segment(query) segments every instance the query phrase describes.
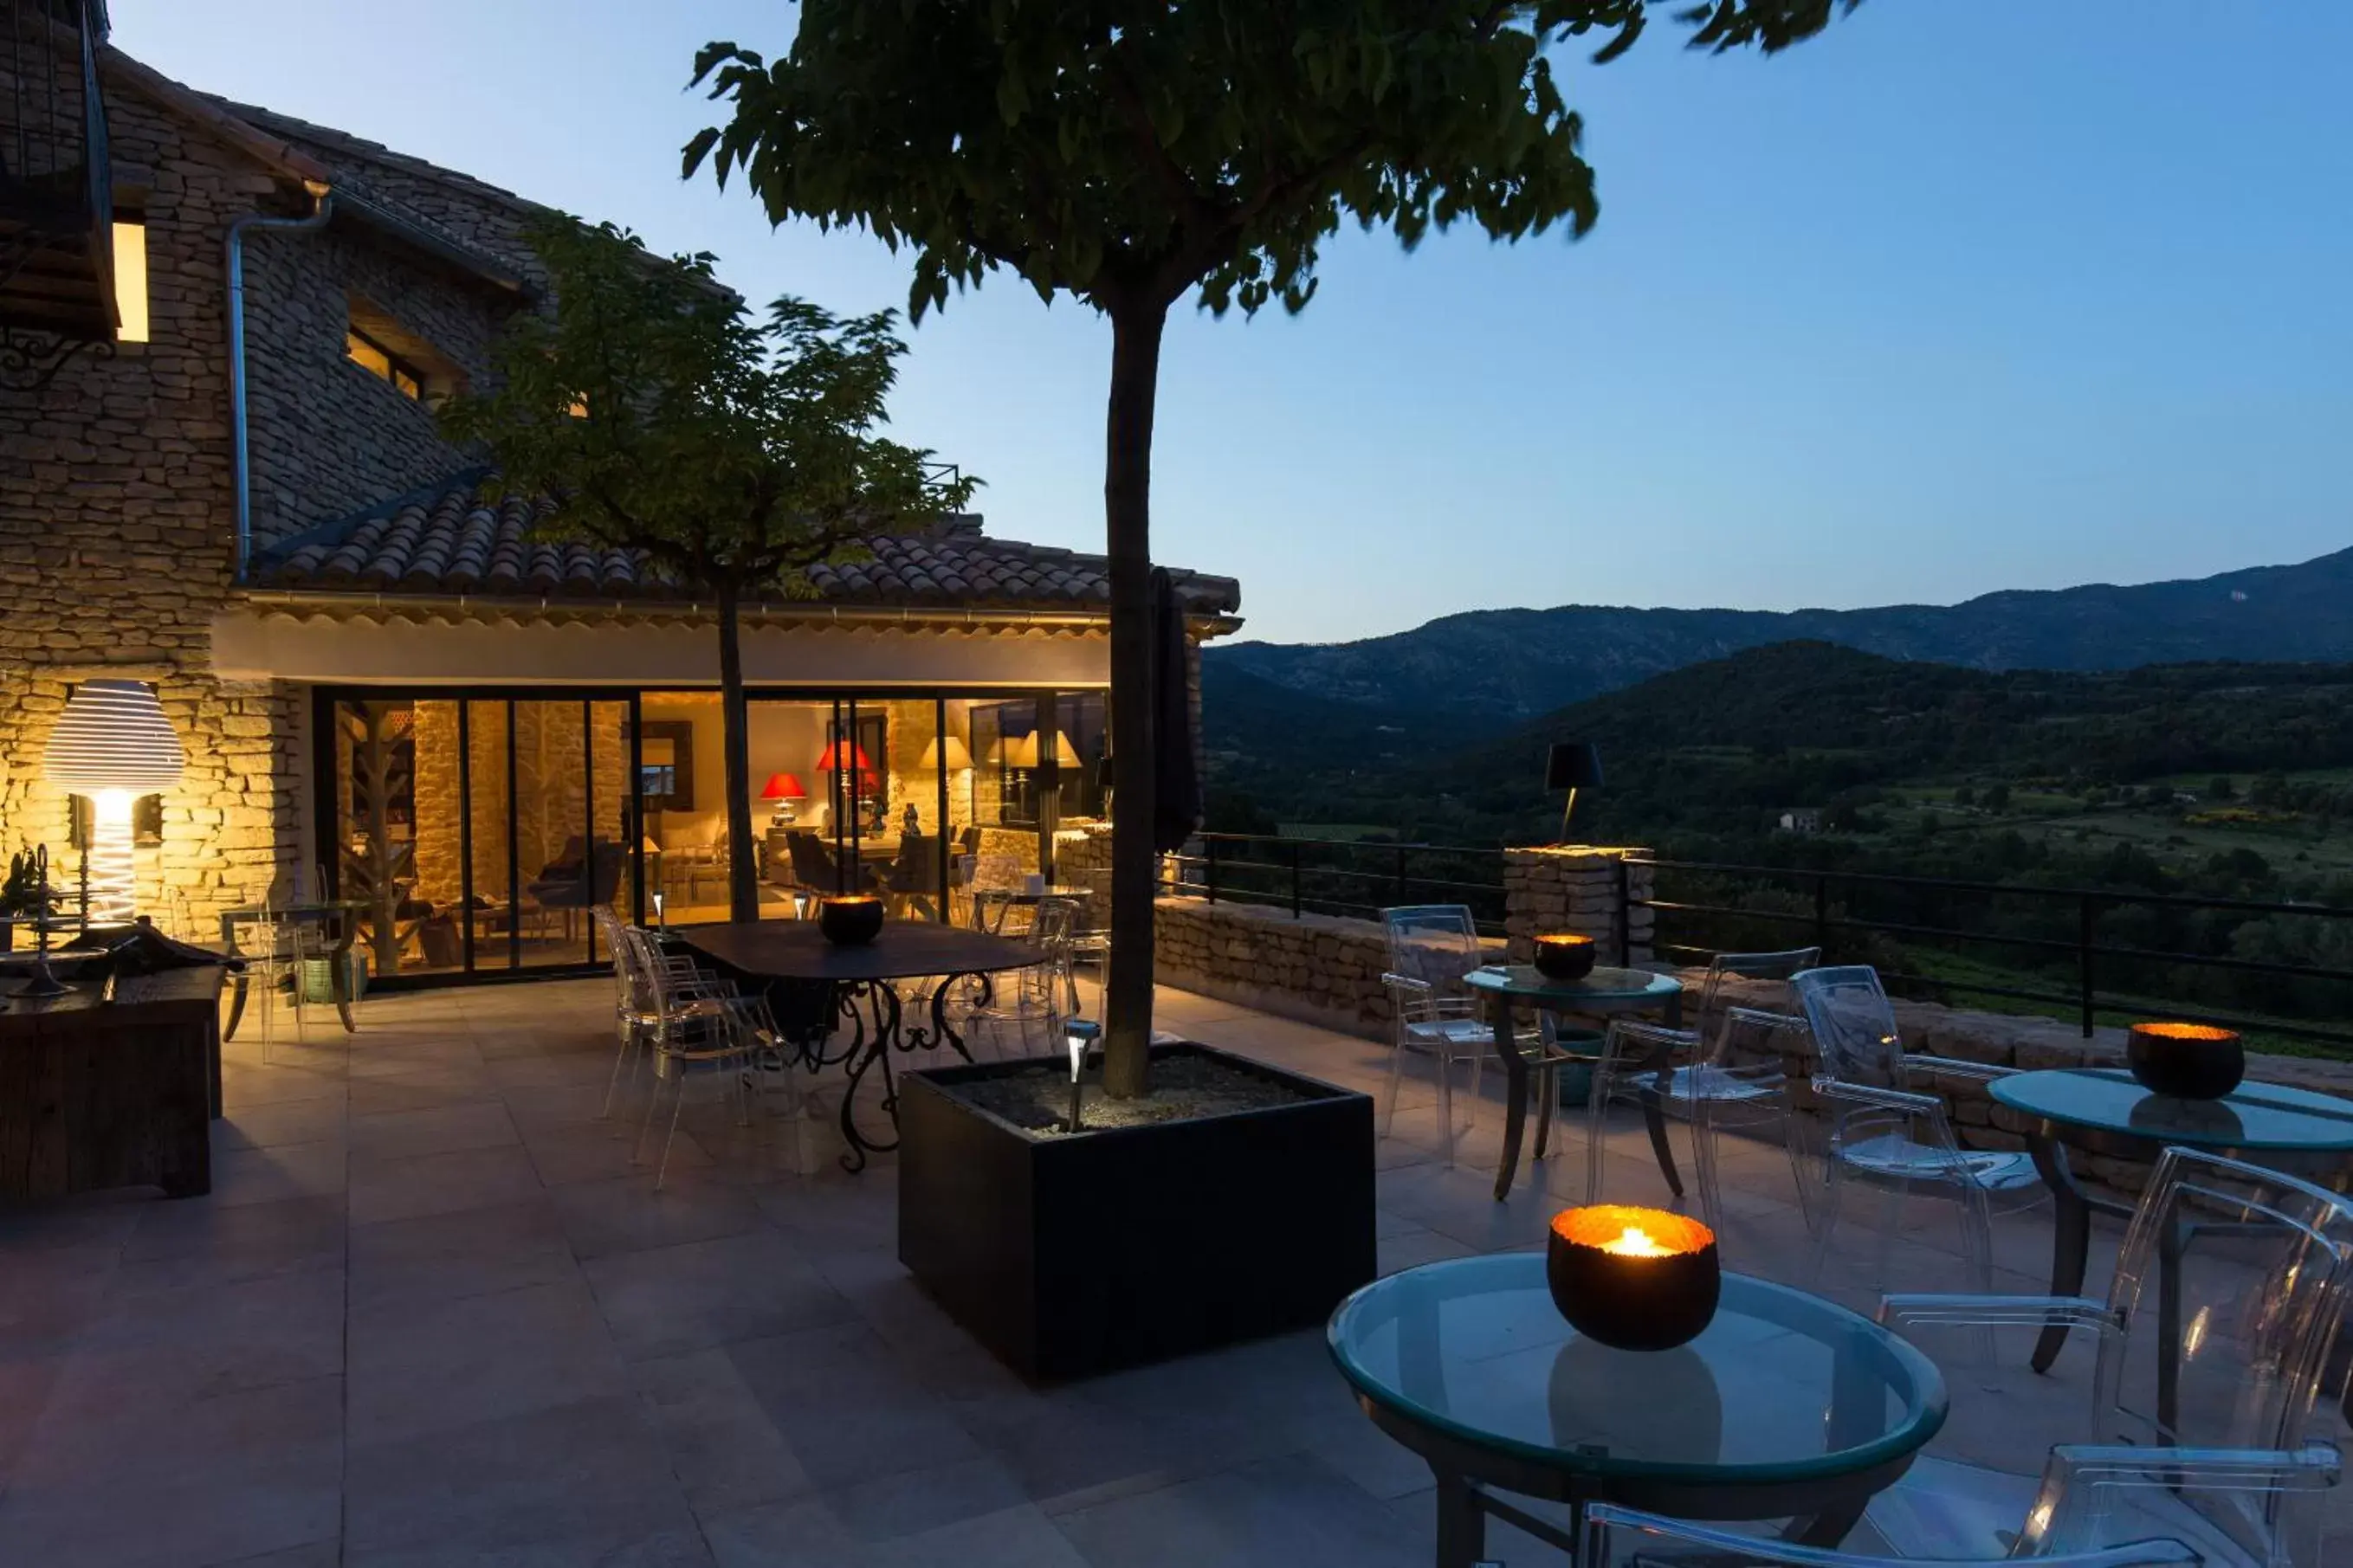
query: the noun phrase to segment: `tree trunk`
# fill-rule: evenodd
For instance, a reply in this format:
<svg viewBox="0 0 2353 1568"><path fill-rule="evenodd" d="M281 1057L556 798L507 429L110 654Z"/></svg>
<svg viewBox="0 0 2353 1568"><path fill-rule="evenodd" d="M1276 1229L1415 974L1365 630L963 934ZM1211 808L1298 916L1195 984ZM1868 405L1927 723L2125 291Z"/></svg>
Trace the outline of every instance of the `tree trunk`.
<svg viewBox="0 0 2353 1568"><path fill-rule="evenodd" d="M739 588L731 578L719 584L718 597L727 842L729 847L728 887L731 921L747 921L758 920L756 858L749 784L748 717L740 645Z"/></svg>
<svg viewBox="0 0 2353 1568"><path fill-rule="evenodd" d="M1151 447L1159 357L1166 305L1155 301L1113 310L1113 353L1107 419L1105 500L1111 602L1111 713L1115 821L1113 844L1111 948L1105 982L1105 1091L1115 1099L1138 1096L1146 1089L1154 988L1155 757L1153 728L1149 502Z"/></svg>

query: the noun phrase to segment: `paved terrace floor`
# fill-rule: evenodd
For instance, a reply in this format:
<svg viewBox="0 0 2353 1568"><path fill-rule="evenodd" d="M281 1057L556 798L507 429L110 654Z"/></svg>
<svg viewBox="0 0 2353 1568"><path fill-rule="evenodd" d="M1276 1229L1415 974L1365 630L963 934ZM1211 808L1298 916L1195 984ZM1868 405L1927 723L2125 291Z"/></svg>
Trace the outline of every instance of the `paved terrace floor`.
<svg viewBox="0 0 2353 1568"><path fill-rule="evenodd" d="M596 1120L612 1047L607 985L569 982L374 998L349 1042L315 1009L307 1044L231 1045L211 1195L175 1203L132 1193L0 1215L0 1564L173 1568L418 1565L994 1564L1110 1568L1427 1564L1433 1551L1429 1474L1356 1412L1312 1331L1057 1389L1029 1388L978 1351L912 1283L894 1258L895 1173L889 1160L850 1177L781 1118L747 1141L720 1112L692 1107L668 1190L657 1194L615 1125ZM1580 1128L1503 1205L1489 1195L1499 1117L1492 1078L1482 1121L1452 1170L1439 1162L1430 1089L1410 1080L1394 1135L1379 1147L1381 1268L1540 1243L1549 1215L1584 1192ZM1359 1088L1380 1081L1381 1047L1183 994L1163 993L1162 1026ZM1737 1145L1726 1152L1729 1266L1794 1280L1806 1257L1788 1169L1778 1149ZM2055 1440L2084 1398L2089 1358L2073 1350L2029 1399L1974 1402L1962 1376L1940 1452L2013 1458ZM1961 1287L1953 1237L1915 1230L1894 1262L1899 1287ZM1664 1190L1630 1124L1609 1135L1609 1196L1655 1202ZM2028 1217L2000 1226L2001 1289L2039 1289L2048 1232ZM1490 1552L1517 1565L1560 1560L1498 1522ZM1837 1274L1827 1288L1863 1303L1859 1278Z"/></svg>

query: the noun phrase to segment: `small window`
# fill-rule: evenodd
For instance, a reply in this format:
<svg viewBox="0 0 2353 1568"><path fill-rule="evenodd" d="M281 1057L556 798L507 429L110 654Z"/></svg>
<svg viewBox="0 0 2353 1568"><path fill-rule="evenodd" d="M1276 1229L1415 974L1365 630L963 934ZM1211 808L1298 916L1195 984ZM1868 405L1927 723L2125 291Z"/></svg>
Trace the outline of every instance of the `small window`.
<svg viewBox="0 0 2353 1568"><path fill-rule="evenodd" d="M402 395L417 401L424 398L427 382L422 372L385 345L357 328L347 328L346 356L355 364L393 385Z"/></svg>
<svg viewBox="0 0 2353 1568"><path fill-rule="evenodd" d="M117 342L143 343L149 341L150 322L146 226L142 218L116 218L112 224L112 268L118 321Z"/></svg>

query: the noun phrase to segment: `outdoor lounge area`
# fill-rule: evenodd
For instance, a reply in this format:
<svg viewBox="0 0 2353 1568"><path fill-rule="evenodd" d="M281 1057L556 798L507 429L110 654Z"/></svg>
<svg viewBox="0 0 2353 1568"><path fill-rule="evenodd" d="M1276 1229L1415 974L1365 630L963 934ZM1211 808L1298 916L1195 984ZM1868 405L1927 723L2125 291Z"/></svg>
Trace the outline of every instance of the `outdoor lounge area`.
<svg viewBox="0 0 2353 1568"><path fill-rule="evenodd" d="M242 1037L227 1047L211 1194L174 1203L128 1190L0 1215L0 1561L89 1564L574 1563L1428 1564L1436 1542L1430 1471L1366 1420L1312 1331L1061 1386L1030 1386L1001 1367L917 1289L895 1257L897 1164L889 1154L849 1175L824 1119L759 1114L747 1133L712 1093L695 1096L663 1190L631 1158L632 1123L598 1120L613 1060L611 984L573 980L372 998L354 1035L314 1026L301 1044ZM1584 1194L1583 1117L1564 1117L1551 1152L1496 1201L1497 1080L1447 1165L1426 1069L1409 1075L1378 1156L1379 1268L1540 1246L1550 1215ZM1164 989L1161 1027L1369 1092L1383 1086L1386 1046ZM1726 1268L1788 1282L1805 1270L1808 1237L1780 1148L1725 1139L1720 1237ZM1990 1462L2046 1447L2081 1415L2093 1358L2071 1352L2026 1400L1973 1401L1974 1378L1947 1363L1953 1415L1928 1452ZM1957 1234L1918 1227L1888 1253L1835 1259L1821 1289L1864 1308L1881 1274L1906 1289L1968 1288ZM1613 1202L1664 1199L1638 1115L1614 1110L1601 1160ZM2047 1221L2031 1213L1996 1220L1996 1289L2040 1293L2051 1246ZM1488 1524L1488 1555L1513 1563L1560 1560L1504 1522ZM2091 1289L2103 1289L2121 1229L2095 1229ZM2336 1550L2353 1549L2343 1491L2327 1498ZM2341 1439L2332 1397L2311 1435Z"/></svg>

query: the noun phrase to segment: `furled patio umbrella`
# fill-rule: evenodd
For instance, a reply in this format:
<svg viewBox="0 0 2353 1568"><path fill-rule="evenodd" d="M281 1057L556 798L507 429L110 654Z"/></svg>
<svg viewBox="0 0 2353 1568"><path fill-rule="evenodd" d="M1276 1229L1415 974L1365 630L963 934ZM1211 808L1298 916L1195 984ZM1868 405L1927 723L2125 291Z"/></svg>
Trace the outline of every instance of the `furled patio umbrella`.
<svg viewBox="0 0 2353 1568"><path fill-rule="evenodd" d="M1185 620L1169 570L1157 566L1153 573L1153 693L1155 743L1155 784L1154 842L1157 853L1176 853L1200 826L1204 813L1203 795L1195 750Z"/></svg>

